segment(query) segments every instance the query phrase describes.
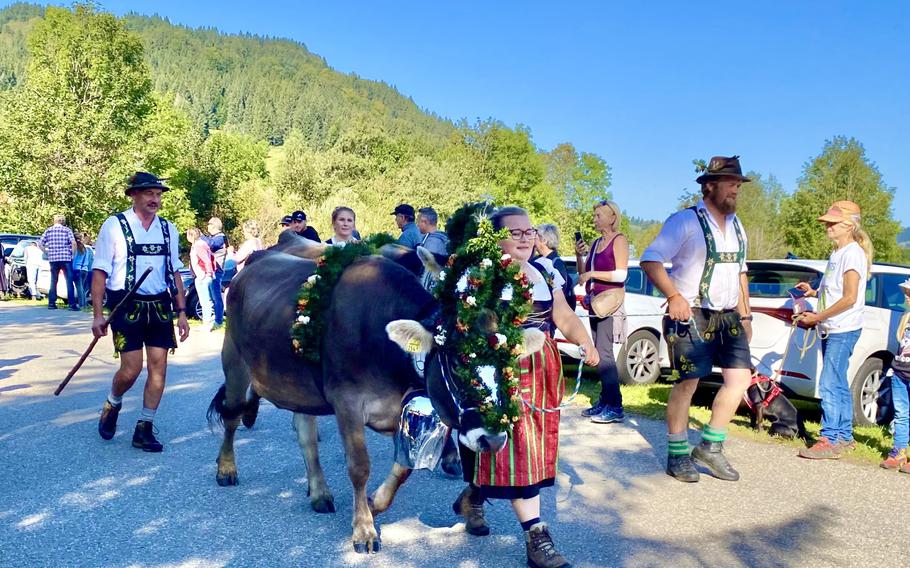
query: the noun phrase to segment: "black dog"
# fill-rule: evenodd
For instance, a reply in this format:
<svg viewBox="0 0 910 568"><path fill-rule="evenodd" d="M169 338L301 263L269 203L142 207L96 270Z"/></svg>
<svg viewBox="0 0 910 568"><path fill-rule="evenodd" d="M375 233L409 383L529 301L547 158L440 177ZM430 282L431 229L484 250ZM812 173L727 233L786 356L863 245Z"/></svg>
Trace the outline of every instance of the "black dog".
<svg viewBox="0 0 910 568"><path fill-rule="evenodd" d="M770 423L769 432L774 435L778 435L788 439L804 435L804 427L796 409L783 393L779 384L768 377L753 371L752 383L745 393L745 401L750 413L751 425L755 430L761 431L763 427L763 422L766 417Z"/></svg>

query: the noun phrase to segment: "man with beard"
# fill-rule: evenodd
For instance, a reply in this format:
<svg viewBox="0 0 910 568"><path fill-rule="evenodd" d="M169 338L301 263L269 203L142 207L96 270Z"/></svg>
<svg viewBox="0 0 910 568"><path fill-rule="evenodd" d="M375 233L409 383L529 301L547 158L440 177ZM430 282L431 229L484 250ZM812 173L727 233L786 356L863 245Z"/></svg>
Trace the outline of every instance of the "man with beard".
<svg viewBox="0 0 910 568"><path fill-rule="evenodd" d="M130 208L107 219L102 226L96 243L91 290L93 313L92 332L97 338L108 334L102 307L105 296L109 309L117 305L149 266L153 269L137 290L137 294L120 308L110 323L115 351L119 355L120 367L115 374L110 392L103 406L98 426L99 435L107 441L114 437L123 396L135 383L143 367L143 346L146 354L147 379L144 390L142 408L132 439L132 446L148 452L161 452L164 446L155 438L153 421L164 391L168 352L177 346L173 322L173 306L178 314L177 324L181 342L187 339L189 333L182 280L176 272L183 266L178 254L179 234L175 226L157 215L161 205L162 193L169 190L162 180L149 173L138 172L130 178L125 194L133 201Z"/></svg>
<svg viewBox="0 0 910 568"><path fill-rule="evenodd" d="M747 238L735 212L740 185L751 180L743 176L738 156L720 157L712 158L696 181L700 184L703 197L696 205L671 215L664 224L659 234L641 257L641 266L653 283L667 298L668 312L662 323L676 381L667 404L668 454L667 474L683 482L697 482L700 475L694 464L702 466L718 479L736 481L740 476L722 453L728 425L740 403L751 379L751 361L748 343L752 333L746 267ZM723 385L715 397L710 421L702 429L702 441L689 453L687 433L691 400L700 378L710 373L713 365L722 368ZM663 266L671 264L669 272Z"/></svg>

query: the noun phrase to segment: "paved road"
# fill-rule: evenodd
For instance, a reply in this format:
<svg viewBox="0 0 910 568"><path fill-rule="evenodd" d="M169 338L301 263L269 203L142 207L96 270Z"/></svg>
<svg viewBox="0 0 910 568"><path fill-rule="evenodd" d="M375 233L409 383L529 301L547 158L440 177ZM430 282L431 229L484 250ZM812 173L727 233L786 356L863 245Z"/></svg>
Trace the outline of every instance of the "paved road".
<svg viewBox="0 0 910 568"><path fill-rule="evenodd" d="M487 508L494 535L482 538L468 536L448 507L462 484L433 473L418 472L402 490L392 510L379 517L384 548L377 557L354 555L350 543L351 492L333 419L320 419L323 462L339 513L318 516L307 506L305 469L286 413L265 404L255 429L238 433L237 451L241 486L220 489L215 483L215 457L221 439L208 430L203 413L222 379L218 355L222 334L195 333L173 358L164 401L157 420L166 451L155 456L130 448L130 436L140 401L140 390L126 395L119 434L108 443L96 435L97 416L115 366L109 340L103 340L78 376L58 399L51 392L89 341L89 315L0 302L0 566L198 567L295 566L495 567L524 566L524 549L520 528L503 502ZM544 518L552 522L557 546L577 566L863 566L891 564L905 556L910 509L906 506L910 477L847 463L816 463L795 458L791 447L731 440L728 452L744 477L740 483L727 483L704 477L699 484L683 485L663 475L661 459L666 450L662 423L633 417L622 425L596 426L569 414L564 417L561 470L556 488L543 494ZM390 466L391 442L374 434L369 440L374 467L370 489L377 487Z"/></svg>

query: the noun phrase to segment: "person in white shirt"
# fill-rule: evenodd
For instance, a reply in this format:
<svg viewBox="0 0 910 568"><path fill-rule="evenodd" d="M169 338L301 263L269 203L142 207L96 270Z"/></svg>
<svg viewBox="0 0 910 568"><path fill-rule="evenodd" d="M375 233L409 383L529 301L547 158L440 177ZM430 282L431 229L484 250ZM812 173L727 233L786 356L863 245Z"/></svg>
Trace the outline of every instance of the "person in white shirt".
<svg viewBox="0 0 910 568"><path fill-rule="evenodd" d="M678 379L671 392L667 407L668 449L667 474L683 482L697 482L700 476L695 464L705 467L716 478L731 481L739 480L739 475L722 453L728 425L740 403L751 379L751 360L748 343L751 336L751 318L746 271L747 238L735 211L740 185L750 180L743 176L738 156L728 157L718 156L712 158L696 181L700 184L703 197L696 205L673 214L665 222L659 234L641 256L641 266L655 286L667 297L668 313L663 320L664 336L667 341L674 373ZM721 368L724 382L714 399L711 418L702 431L702 441L690 453L688 445L689 407L700 378L709 374L715 365ZM664 264L671 264L669 273Z"/></svg>
<svg viewBox="0 0 910 568"><path fill-rule="evenodd" d="M120 367L114 376L110 393L103 406L98 428L100 436L107 441L113 438L123 396L135 383L143 367L143 346L146 353L147 378L143 398L143 407L133 435L132 446L150 452L161 452L164 446L154 437L153 420L164 390L168 351L177 347L174 331L172 305L178 313L177 325L181 342L187 339L189 331L185 310L185 298L182 280L175 271L183 267L178 254L179 233L173 224L157 216L163 192L170 190L160 179L150 173L138 172L131 177L125 191L132 201L132 208L107 219L101 228L96 244L93 268L91 296L94 316L92 330L95 338L108 335L103 310L105 297L109 308L116 306L128 293L149 266L153 269L133 298L122 306L110 323L115 349L120 359Z"/></svg>
<svg viewBox="0 0 910 568"><path fill-rule="evenodd" d="M800 319L804 325L816 326L822 341L823 366L819 378L819 391L823 415L820 436L814 445L800 450L799 456L810 459L838 459L844 451L855 449L853 434L853 403L847 375L849 359L862 331L865 302L865 286L871 267L873 248L868 235L860 228L861 210L853 201L836 201L818 220L825 224L827 237L836 245L817 290L803 281L796 286L808 295L819 297L818 312L804 312Z"/></svg>

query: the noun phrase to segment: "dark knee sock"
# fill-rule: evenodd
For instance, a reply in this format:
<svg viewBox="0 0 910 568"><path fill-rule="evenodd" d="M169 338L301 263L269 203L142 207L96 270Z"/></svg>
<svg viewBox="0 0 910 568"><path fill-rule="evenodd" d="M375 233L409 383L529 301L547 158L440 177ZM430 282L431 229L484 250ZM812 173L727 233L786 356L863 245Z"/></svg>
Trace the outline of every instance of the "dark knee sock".
<svg viewBox="0 0 910 568"><path fill-rule="evenodd" d="M529 531L532 526L540 522L540 519L541 518L537 517L524 522L521 522L521 526L524 531Z"/></svg>

